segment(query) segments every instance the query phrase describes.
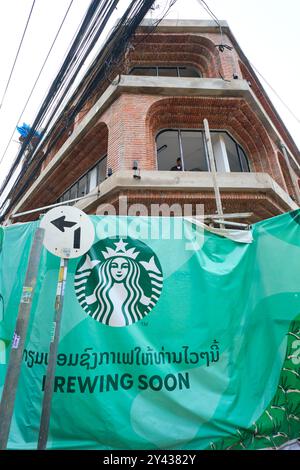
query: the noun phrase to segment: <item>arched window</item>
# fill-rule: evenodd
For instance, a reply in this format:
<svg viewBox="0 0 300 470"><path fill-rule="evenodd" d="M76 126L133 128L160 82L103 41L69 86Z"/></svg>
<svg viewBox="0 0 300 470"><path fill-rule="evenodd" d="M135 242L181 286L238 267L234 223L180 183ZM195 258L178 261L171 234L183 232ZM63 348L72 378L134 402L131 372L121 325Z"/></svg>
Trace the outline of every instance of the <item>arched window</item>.
<svg viewBox="0 0 300 470"><path fill-rule="evenodd" d="M161 131L157 136L156 140L157 152L157 164L158 170L169 170L198 171L210 171L209 161L206 149L204 132L201 130L192 130L170 129ZM211 131L211 138L217 170L219 172L248 172L250 171L247 157L241 146L225 131Z"/></svg>
<svg viewBox="0 0 300 470"><path fill-rule="evenodd" d="M98 162L95 166L94 166L87 172L83 175L71 186L61 196L58 200L58 202L62 202L82 197L89 193L105 180L106 176L107 155L104 155Z"/></svg>
<svg viewBox="0 0 300 470"><path fill-rule="evenodd" d="M132 68L129 73L130 75L147 76L173 77L194 77L196 78L201 76L198 70L191 66L154 66L137 66Z"/></svg>

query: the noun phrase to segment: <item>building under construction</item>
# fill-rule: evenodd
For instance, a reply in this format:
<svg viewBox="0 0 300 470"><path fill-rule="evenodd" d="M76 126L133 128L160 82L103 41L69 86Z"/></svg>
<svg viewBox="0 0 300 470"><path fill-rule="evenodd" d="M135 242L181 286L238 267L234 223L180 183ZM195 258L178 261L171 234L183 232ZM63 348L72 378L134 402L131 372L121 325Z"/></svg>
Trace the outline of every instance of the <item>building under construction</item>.
<svg viewBox="0 0 300 470"><path fill-rule="evenodd" d="M107 204L113 204L118 214L120 196L126 196L128 205L136 203L144 204L149 208L149 204L204 204L205 214L216 213L215 189L211 175L211 163L207 149L203 120L208 120L216 170L216 183L220 192L224 214L245 214L243 221L250 223L298 208L300 163L298 149L259 81L251 65L238 44L226 22L222 21L219 26L213 21L199 20L164 20L154 29L151 20L144 20L118 61L110 65L109 71L88 96L84 106L74 115L78 96L70 101L52 129L35 152L33 158L22 173L16 189L11 191L9 208L6 212L6 221L26 221L38 216L39 212L12 218L16 214L42 207L87 196L75 204L89 214L100 213ZM92 74L88 72L80 85L80 97L89 89Z"/></svg>
<svg viewBox="0 0 300 470"><path fill-rule="evenodd" d="M284 445L299 447L299 378L300 298L299 291L300 227L300 157L298 149L225 21L164 20L157 23L142 19L154 1L131 1L136 13L120 20L71 96L65 100L68 88L97 38L90 32L97 29L85 20L31 128L24 127L20 150L4 184L20 169L1 209L0 251L0 449L148 450L212 450L279 449ZM113 12L116 2L93 0L90 7L109 4ZM104 229L110 220L116 223L111 234ZM207 224L196 218L200 206ZM104 463L121 463L111 455ZM248 230L223 230L229 226Z"/></svg>

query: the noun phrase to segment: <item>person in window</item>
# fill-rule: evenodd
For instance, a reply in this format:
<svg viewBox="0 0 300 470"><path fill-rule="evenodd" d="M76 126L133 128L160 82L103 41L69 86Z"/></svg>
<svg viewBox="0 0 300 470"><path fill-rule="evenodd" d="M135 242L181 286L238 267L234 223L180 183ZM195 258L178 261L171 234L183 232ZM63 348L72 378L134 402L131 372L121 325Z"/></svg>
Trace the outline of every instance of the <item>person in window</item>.
<svg viewBox="0 0 300 470"><path fill-rule="evenodd" d="M171 171L181 171L183 170L182 166L182 162L180 157L178 157L176 161L176 165L171 168Z"/></svg>

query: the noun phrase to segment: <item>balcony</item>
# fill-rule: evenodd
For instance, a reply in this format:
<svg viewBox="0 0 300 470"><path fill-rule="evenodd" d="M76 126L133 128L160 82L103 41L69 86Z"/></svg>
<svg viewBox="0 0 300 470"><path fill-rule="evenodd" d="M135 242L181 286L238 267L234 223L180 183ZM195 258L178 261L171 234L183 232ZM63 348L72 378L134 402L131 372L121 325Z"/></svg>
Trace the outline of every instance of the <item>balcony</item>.
<svg viewBox="0 0 300 470"><path fill-rule="evenodd" d="M215 203L211 176L207 171L183 172L155 171L156 159L155 127L168 128L172 119L176 128L181 128L182 120L187 118L194 128L201 126L204 117L208 117L213 129L217 127L213 120L223 119L221 127L225 129L230 125L235 134L239 126L240 141L247 137L249 141L247 152L250 160L257 160L250 173L222 173L220 168L217 176L225 212L254 212L253 221L273 216L297 207L294 202L272 177L272 153L266 131L274 142L282 140L245 80L224 81L219 79L158 77L122 76L119 82L110 86L87 114L78 124L70 136L15 207L14 213L53 203L79 178L94 165L103 154L107 153L107 167L112 167L113 175L100 184L100 198L94 197L78 204L92 214L102 202L116 204L119 194L127 195L129 201L148 203L166 200L183 203L204 203L206 212L215 212ZM135 180L131 170L133 160L140 160L141 180ZM133 111L133 116L128 120L128 110ZM113 112L105 113L113 104ZM140 101L137 95L144 95Z"/></svg>
<svg viewBox="0 0 300 470"><path fill-rule="evenodd" d="M133 171L126 170L117 172L107 179L99 186L100 194L98 195L96 190L90 193L92 197L78 202L76 206L90 213L96 212L101 204L104 213L106 204L113 204L118 214L119 196L126 196L128 205L137 203L145 205L149 211L151 204L175 203L184 204L204 204L205 213L214 213L216 210L212 176L210 172L184 172L162 171L140 171L140 179L133 178ZM225 213L242 212L252 212L253 216L246 222L253 222L291 210L297 209L297 205L277 183L267 173L238 173L217 173L217 180L220 190Z"/></svg>

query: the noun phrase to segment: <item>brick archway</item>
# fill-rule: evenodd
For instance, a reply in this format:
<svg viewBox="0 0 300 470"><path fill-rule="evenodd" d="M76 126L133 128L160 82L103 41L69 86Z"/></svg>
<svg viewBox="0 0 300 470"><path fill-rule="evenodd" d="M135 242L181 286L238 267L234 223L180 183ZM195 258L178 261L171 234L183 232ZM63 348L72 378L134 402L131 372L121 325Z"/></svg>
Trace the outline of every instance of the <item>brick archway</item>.
<svg viewBox="0 0 300 470"><path fill-rule="evenodd" d="M103 122L99 122L88 132L73 146L71 151L66 155L59 165L53 167L49 173L44 179L38 190L33 193L26 201L22 209L26 210L29 208L33 208L46 205L55 202L67 188L73 184L80 176L84 174L92 167L93 167L102 156L107 153L108 139L108 126Z"/></svg>
<svg viewBox="0 0 300 470"><path fill-rule="evenodd" d="M182 128L199 129L203 128L203 119L207 117L211 129L220 130L227 130L240 145L244 148L249 160L251 171L262 172L266 172L274 176L274 180L279 176L271 170L274 166L275 154L269 138L263 126L245 101L239 98L171 97L173 98L162 98L158 100L149 107L146 120L146 126L148 130L148 143L149 153L148 158L154 158L152 167L156 167L156 158L155 137L158 131L167 128Z"/></svg>
<svg viewBox="0 0 300 470"><path fill-rule="evenodd" d="M184 35L180 34L161 34L152 35L138 34L133 44L133 48L129 53L127 59L127 74L131 67L139 65L141 66L154 65L189 65L193 66L200 71L203 77L216 77L223 73L219 53L214 43L208 38L201 36L189 34Z"/></svg>

